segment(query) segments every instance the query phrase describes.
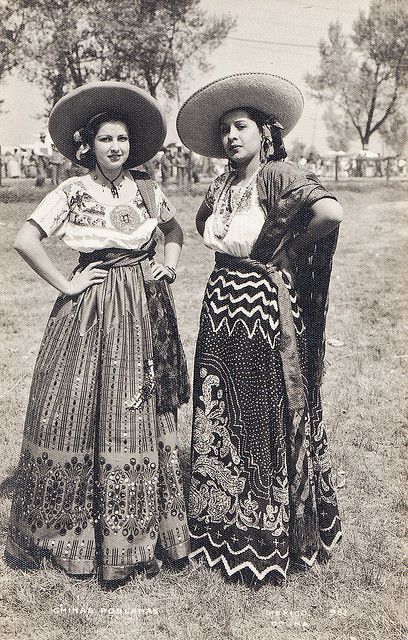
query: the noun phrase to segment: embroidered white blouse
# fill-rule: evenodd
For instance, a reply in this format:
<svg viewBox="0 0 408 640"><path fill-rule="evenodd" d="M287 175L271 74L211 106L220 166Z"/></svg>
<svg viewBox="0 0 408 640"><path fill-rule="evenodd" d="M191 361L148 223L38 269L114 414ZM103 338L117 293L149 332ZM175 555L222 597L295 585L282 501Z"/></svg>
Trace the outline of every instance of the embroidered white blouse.
<svg viewBox="0 0 408 640"><path fill-rule="evenodd" d="M107 248L139 249L151 238L158 224L167 222L174 217L174 209L158 185L154 183L157 217L150 217L136 183L132 180L135 187L131 189L129 198L113 204L111 198L103 197L100 186L95 185L90 175L70 178L63 182L44 198L28 219L34 221L44 232L47 236L56 236L72 249L86 253Z"/></svg>
<svg viewBox="0 0 408 640"><path fill-rule="evenodd" d="M206 246L216 251L239 257L248 257L260 232L265 220L265 214L261 206L255 179L250 182L247 187L241 188L230 184L234 175L230 173L224 173L215 179L209 188L206 198L207 205L214 211L206 220L203 239ZM219 228L220 217L228 219L228 230L223 238L219 238L216 234Z"/></svg>

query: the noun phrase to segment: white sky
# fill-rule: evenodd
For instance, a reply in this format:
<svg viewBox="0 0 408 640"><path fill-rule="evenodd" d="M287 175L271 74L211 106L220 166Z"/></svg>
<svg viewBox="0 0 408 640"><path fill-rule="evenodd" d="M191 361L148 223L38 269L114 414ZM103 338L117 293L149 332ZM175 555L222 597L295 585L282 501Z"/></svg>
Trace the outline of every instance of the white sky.
<svg viewBox="0 0 408 640"><path fill-rule="evenodd" d="M357 17L360 9L368 10L370 0L230 0L201 0L201 7L213 14L229 13L237 17L237 27L225 43L212 54L213 69L206 74L195 72L181 87L181 101L187 98L195 89L221 76L248 71L264 71L284 76L294 82L305 95L305 109L299 124L289 136L287 142L289 147L293 139L300 139L308 145L314 143L321 152L327 151L326 131L321 119L322 109L308 95L304 80L305 73L317 70L319 59L317 46L320 38L326 38L329 24L338 19L342 24L345 32L350 32L353 22ZM40 130L44 128L44 122L35 117L45 107L39 88L16 75L3 81L0 87L0 97L4 99L3 108L7 113L0 114L0 144L7 146L33 143ZM177 109L176 104L173 109L168 109L168 142L176 139L175 120Z"/></svg>

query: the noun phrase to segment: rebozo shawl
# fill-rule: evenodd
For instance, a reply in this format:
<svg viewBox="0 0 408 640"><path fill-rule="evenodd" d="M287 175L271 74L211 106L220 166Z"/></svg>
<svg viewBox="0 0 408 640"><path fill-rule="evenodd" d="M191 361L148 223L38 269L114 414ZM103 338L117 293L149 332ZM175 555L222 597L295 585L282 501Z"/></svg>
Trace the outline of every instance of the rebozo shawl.
<svg viewBox="0 0 408 640"><path fill-rule="evenodd" d="M290 163L270 162L265 165L258 175L257 186L261 204L266 214L266 220L250 255L251 259L266 263L270 261L277 250L284 246L305 229L311 219L310 206L323 197L337 198L324 188L314 174L304 172ZM333 255L337 244L338 230L335 230L299 254L291 265L294 286L300 298L306 330L308 349L308 382L310 391L315 387L320 385L322 375L325 349L325 325L328 306L328 295Z"/></svg>

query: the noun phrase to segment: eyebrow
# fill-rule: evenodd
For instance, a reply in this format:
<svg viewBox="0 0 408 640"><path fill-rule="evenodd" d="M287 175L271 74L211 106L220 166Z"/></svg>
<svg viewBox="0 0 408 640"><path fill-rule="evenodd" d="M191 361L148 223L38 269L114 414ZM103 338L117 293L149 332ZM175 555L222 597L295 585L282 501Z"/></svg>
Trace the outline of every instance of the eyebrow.
<svg viewBox="0 0 408 640"><path fill-rule="evenodd" d="M248 117L241 117L237 119L232 121L232 123L229 123L225 121L221 121L220 126L227 125L228 127L228 124L244 122L244 121L248 121L251 119Z"/></svg>

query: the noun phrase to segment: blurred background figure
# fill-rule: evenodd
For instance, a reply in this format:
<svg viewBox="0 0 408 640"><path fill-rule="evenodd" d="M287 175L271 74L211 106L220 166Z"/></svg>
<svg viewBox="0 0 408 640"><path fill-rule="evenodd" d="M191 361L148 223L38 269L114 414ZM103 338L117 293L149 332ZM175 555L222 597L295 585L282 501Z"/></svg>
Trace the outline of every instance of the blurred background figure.
<svg viewBox="0 0 408 640"><path fill-rule="evenodd" d="M189 183L193 183L195 184L199 183L202 176L203 168L203 157L196 153L190 150L188 161L189 159L188 166L188 171Z"/></svg>
<svg viewBox="0 0 408 640"><path fill-rule="evenodd" d="M37 176L37 157L35 154L34 150L30 150L32 151L28 153L27 162L26 177L29 178L36 178Z"/></svg>
<svg viewBox="0 0 408 640"><path fill-rule="evenodd" d="M20 159L17 148L13 153L9 152L6 156L7 176L9 178L20 178Z"/></svg>
<svg viewBox="0 0 408 640"><path fill-rule="evenodd" d="M49 161L50 168L51 172L51 181L54 186L56 186L66 179L67 175L64 175L65 172L63 171L65 162L65 158L57 149L54 143L51 143L51 155Z"/></svg>
<svg viewBox="0 0 408 640"><path fill-rule="evenodd" d="M162 185L167 186L170 181L172 174L172 167L173 167L171 150L168 148L164 148L163 154L162 154L160 162L161 176Z"/></svg>
<svg viewBox="0 0 408 640"><path fill-rule="evenodd" d="M174 166L176 167L177 175L177 183L179 187L181 187L187 184L187 159L184 151L181 145L177 145L177 152L174 159Z"/></svg>
<svg viewBox="0 0 408 640"><path fill-rule="evenodd" d="M51 143L47 139L46 132L41 132L39 137L39 141L35 144L34 148L34 152L37 158L37 177L42 179L42 183L48 175L49 170L50 160L52 154Z"/></svg>

